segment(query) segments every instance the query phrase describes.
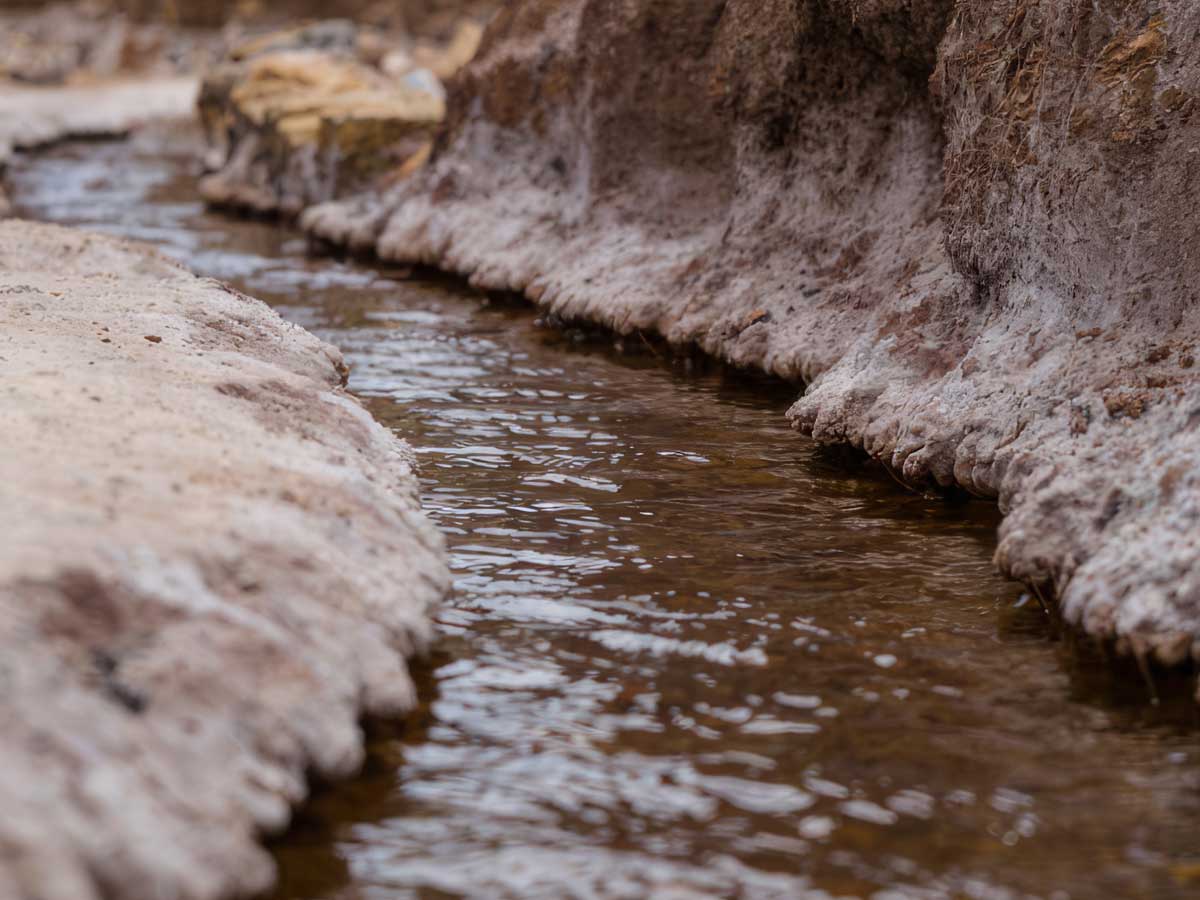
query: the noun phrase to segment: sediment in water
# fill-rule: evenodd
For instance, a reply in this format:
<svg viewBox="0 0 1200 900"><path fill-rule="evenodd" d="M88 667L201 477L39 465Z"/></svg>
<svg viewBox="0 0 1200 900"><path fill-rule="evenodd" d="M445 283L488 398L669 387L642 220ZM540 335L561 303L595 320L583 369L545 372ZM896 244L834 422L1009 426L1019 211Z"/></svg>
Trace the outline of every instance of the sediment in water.
<svg viewBox="0 0 1200 900"><path fill-rule="evenodd" d="M0 456L0 712L4 725L0 787L0 896L60 900L244 897L269 887L274 869L257 838L286 824L291 806L304 798L306 773L335 778L355 772L363 756L359 716L403 714L416 700L404 660L427 646L430 614L450 583L440 536L420 511L411 451L343 390L345 370L339 352L247 296L189 273L146 247L14 219L0 225L0 388L4 397L4 451Z"/></svg>
<svg viewBox="0 0 1200 900"><path fill-rule="evenodd" d="M1200 333L1199 155L1200 9L1186 0L1102 6L1011 0L954 5L948 0L712 0L671 3L523 0L506 6L489 29L480 55L452 87L447 121L428 167L386 194L315 207L302 218L305 229L323 241L461 273L479 287L519 291L558 316L597 322L626 334L642 329L809 385L790 413L800 429L823 441L861 446L909 483L953 484L999 501L1006 513L996 559L1004 571L1059 599L1066 621L1123 649L1171 663L1200 656L1200 456L1196 346Z"/></svg>

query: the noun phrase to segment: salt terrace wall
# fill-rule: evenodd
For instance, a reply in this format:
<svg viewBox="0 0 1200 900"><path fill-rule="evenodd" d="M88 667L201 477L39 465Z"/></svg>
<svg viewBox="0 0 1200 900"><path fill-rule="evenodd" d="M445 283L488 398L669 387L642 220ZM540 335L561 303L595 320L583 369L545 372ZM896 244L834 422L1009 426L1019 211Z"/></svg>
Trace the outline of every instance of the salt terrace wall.
<svg viewBox="0 0 1200 900"><path fill-rule="evenodd" d="M1005 571L1058 598L1067 620L1121 647L1172 663L1200 653L1200 617L1197 344L1200 279L1200 7L1188 0L903 0L516 0L498 13L477 59L453 86L447 122L428 167L390 192L314 207L303 222L321 240L463 273L481 287L520 291L561 318L597 322L623 333L645 331L808 384L791 414L800 429L818 439L859 445L911 484L934 482L997 498L1006 512L997 559Z"/></svg>

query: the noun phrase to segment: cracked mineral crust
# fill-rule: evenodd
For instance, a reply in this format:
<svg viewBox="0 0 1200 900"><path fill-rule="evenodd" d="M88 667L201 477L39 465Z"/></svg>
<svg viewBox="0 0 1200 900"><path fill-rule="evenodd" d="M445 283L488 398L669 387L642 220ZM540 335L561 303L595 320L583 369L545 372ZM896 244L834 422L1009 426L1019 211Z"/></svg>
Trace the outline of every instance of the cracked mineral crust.
<svg viewBox="0 0 1200 900"><path fill-rule="evenodd" d="M405 659L425 648L430 636L429 614L449 586L441 538L420 511L411 449L376 422L343 388L345 368L337 351L249 297L188 272L146 247L12 219L0 225L0 711L4 736L0 774L0 896L51 900L183 898L199 900L251 895L271 885L274 867L257 839L287 824L290 807L305 797L307 772L331 778L354 773L363 756L360 715L404 713L415 701Z"/></svg>
<svg viewBox="0 0 1200 900"><path fill-rule="evenodd" d="M860 446L912 484L935 482L999 500L1005 513L997 559L1003 570L1058 598L1068 621L1125 649L1171 663L1200 655L1200 400L1195 365L1200 326L1200 7L1189 0L1073 4L1043 0L693 0L516 0L488 28L479 57L451 84L448 118L428 166L387 193L314 207L302 218L307 231L328 242L462 273L483 288L520 291L562 319L595 321L623 333L645 331L807 384L790 415L815 439Z"/></svg>

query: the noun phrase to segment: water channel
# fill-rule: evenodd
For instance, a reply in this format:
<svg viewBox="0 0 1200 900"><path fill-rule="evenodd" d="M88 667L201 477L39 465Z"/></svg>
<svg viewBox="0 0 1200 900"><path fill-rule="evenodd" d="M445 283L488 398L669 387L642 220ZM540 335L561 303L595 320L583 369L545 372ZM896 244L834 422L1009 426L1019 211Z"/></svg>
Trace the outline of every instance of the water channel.
<svg viewBox="0 0 1200 900"><path fill-rule="evenodd" d="M280 900L417 897L730 897L1017 898L1185 897L1200 889L1200 740L1186 695L1150 705L1146 685L1061 637L1038 603L992 572L996 512L989 504L907 494L875 467L817 447L789 430L783 414L798 389L646 347L548 327L522 302L481 296L447 279L307 256L305 242L287 227L214 215L195 200L191 135L147 134L127 143L73 143L20 161L11 175L14 200L26 215L148 240L203 274L227 280L343 348L352 367L351 388L419 451L426 505L451 544L457 591L440 614L437 652L417 670L424 705L408 722L373 728L367 770L353 783L322 787L273 848L281 868Z"/></svg>

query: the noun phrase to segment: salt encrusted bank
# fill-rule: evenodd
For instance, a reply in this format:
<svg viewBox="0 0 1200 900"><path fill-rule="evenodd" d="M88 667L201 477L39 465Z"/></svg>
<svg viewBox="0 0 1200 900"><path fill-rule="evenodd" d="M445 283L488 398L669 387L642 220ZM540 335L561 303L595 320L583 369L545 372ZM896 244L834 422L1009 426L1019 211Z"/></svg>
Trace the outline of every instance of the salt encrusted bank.
<svg viewBox="0 0 1200 900"><path fill-rule="evenodd" d="M181 898L192 900L247 895L270 886L274 869L258 838L287 824L290 807L305 797L307 771L333 778L353 773L363 757L360 715L399 715L413 706L415 693L404 661L428 645L431 613L450 585L442 541L419 507L412 452L343 390L345 367L337 351L256 301L214 281L196 277L148 248L56 227L12 220L0 224L0 680L0 896L59 900Z"/></svg>
<svg viewBox="0 0 1200 900"><path fill-rule="evenodd" d="M1200 656L1200 393L1195 365L1200 328L1200 6L1189 0L1070 4L1051 0L632 0L516 0L492 21L477 58L451 87L446 123L428 167L387 193L313 207L301 221L318 238L399 261L428 263L469 276L480 287L520 291L561 318L599 322L623 333L645 331L808 384L791 414L799 427L819 440L859 445L912 484L930 481L998 499L1006 513L997 556L1003 570L1058 598L1066 620L1120 648L1171 663Z"/></svg>

